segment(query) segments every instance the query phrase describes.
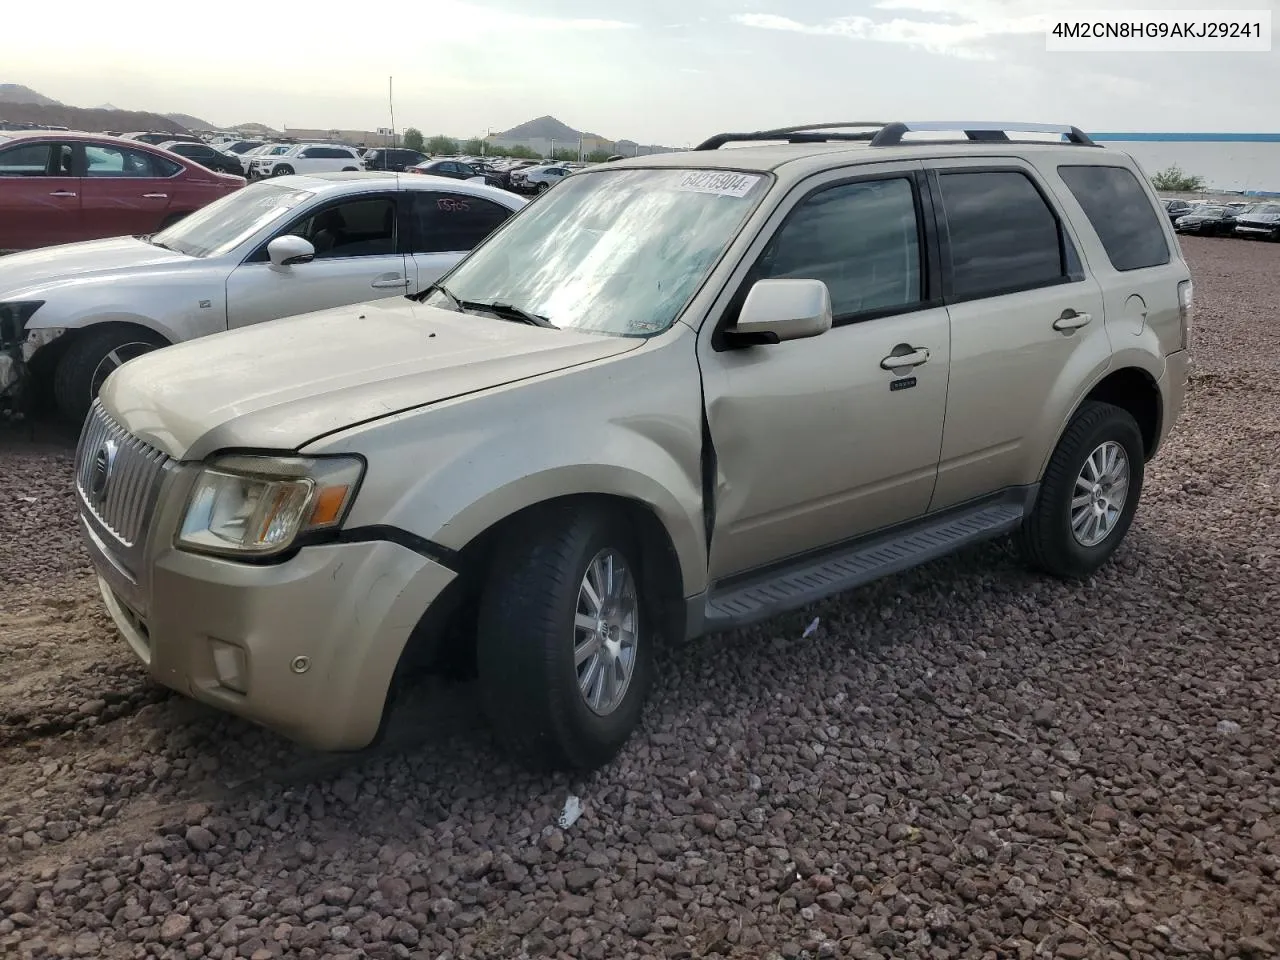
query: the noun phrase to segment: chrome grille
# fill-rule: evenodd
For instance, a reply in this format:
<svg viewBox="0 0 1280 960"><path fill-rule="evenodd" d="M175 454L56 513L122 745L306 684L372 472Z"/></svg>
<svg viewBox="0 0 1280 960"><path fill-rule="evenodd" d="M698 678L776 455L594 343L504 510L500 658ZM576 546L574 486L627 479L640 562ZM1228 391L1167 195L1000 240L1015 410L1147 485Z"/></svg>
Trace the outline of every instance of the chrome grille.
<svg viewBox="0 0 1280 960"><path fill-rule="evenodd" d="M82 502L105 528L127 547L133 546L145 531L156 488L169 458L162 452L130 434L105 412L100 401L95 400L83 427L77 451L76 484Z"/></svg>

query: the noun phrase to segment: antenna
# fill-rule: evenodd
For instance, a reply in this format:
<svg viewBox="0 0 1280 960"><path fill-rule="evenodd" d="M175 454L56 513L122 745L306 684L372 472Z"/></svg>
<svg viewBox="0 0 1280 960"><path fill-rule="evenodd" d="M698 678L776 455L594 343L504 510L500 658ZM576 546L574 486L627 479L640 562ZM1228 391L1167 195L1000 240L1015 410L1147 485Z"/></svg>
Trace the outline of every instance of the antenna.
<svg viewBox="0 0 1280 960"><path fill-rule="evenodd" d="M393 148L396 144L396 134L395 130L393 92L393 77L389 76L388 81L388 89L391 129L391 145Z"/></svg>

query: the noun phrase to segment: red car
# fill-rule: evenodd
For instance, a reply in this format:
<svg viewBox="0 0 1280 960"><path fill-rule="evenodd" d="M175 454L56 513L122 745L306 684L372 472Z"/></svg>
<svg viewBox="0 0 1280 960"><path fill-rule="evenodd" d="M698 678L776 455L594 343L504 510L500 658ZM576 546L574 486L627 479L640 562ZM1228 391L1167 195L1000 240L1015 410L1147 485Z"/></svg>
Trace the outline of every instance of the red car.
<svg viewBox="0 0 1280 960"><path fill-rule="evenodd" d="M215 173L190 160L141 142L99 135L50 131L0 135L0 251L32 249L51 245L119 236L150 234L246 184L244 177Z"/></svg>

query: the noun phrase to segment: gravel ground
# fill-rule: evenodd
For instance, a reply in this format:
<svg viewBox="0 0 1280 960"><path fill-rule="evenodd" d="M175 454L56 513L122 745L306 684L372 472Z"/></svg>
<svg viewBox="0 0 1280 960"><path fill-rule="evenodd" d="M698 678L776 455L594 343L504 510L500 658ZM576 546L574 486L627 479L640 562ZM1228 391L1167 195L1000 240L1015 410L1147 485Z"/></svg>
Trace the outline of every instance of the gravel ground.
<svg viewBox="0 0 1280 960"><path fill-rule="evenodd" d="M1027 575L1000 543L889 580L758 629L666 652L644 728L613 766L584 781L532 777L500 761L464 685L444 688L395 723L389 741L371 756L321 757L151 686L105 618L74 532L67 449L0 438L0 770L0 956L216 958L825 957L1268 957L1280 949L1280 773L1276 765L1280 694L1280 387L1280 247L1237 240L1185 239L1197 283L1196 372L1183 421L1154 466L1134 529L1114 563L1088 584L1071 586ZM583 797L584 816L564 831L554 821L569 792ZM809 640L800 635L814 615L822 625Z"/></svg>

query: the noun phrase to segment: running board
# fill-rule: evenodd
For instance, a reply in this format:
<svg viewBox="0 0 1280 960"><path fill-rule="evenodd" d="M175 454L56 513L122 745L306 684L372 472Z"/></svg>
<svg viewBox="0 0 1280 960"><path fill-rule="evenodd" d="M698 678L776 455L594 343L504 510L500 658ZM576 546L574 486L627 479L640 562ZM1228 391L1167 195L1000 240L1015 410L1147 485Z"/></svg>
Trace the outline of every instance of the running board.
<svg viewBox="0 0 1280 960"><path fill-rule="evenodd" d="M781 567L754 575L748 574L713 587L706 597L700 632L708 633L738 628L795 609L947 555L963 547L1005 535L1018 528L1035 499L1036 486L1006 491L998 496L913 521L886 532L823 551L820 555L806 554Z"/></svg>

